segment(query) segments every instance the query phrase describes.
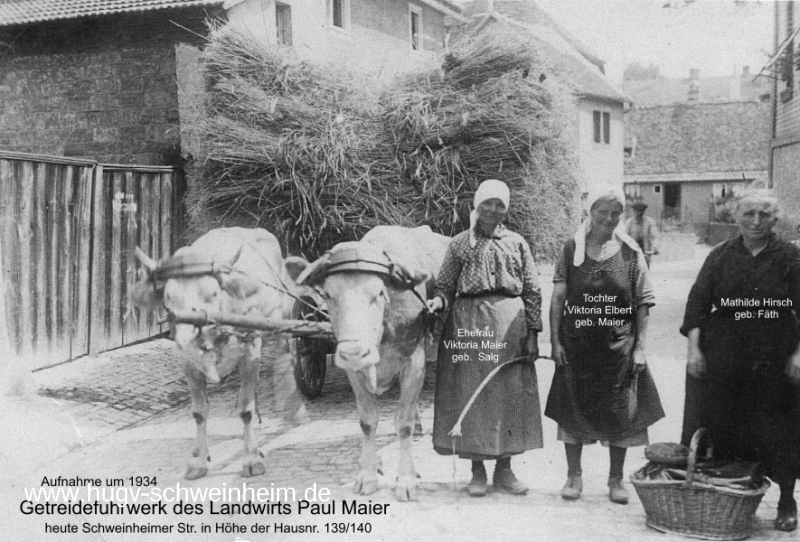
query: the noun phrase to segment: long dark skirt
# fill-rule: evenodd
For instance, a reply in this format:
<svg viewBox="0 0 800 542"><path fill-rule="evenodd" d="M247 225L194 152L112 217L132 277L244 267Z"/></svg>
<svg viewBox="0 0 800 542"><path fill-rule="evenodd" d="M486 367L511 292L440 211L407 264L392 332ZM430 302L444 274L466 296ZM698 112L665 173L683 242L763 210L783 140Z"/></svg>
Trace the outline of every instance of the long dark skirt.
<svg viewBox="0 0 800 542"><path fill-rule="evenodd" d="M745 377L734 382L712 376L698 379L687 374L683 424L681 442L687 446L698 427L706 427L714 449L714 457L758 461L763 463L769 476L778 483L791 481L800 475L800 414L798 410L798 391L776 367L762 367Z"/></svg>
<svg viewBox="0 0 800 542"><path fill-rule="evenodd" d="M514 363L502 368L480 393L462 423L462 436L454 439L447 435L456 422L462 410L482 381L499 363L522 356L527 334L524 306L521 299L491 295L472 298L457 298L447 320L438 354L435 401L433 441L434 448L439 454L449 455L454 452L464 459L490 459L507 456L542 447L542 431L537 379L534 365L526 361ZM492 333L491 337L458 336L458 330L467 331L486 330ZM458 348L447 341L468 343L467 348ZM503 344L504 348L491 348L483 342Z"/></svg>

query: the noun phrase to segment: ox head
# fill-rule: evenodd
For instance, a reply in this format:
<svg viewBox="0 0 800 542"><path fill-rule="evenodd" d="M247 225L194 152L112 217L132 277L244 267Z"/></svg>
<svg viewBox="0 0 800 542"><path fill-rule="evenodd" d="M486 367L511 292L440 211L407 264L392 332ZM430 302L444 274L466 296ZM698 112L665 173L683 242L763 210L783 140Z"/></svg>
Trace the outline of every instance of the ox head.
<svg viewBox="0 0 800 542"><path fill-rule="evenodd" d="M390 314L386 307L390 300L390 291L407 290L425 282L430 276L427 272L411 268L394 260L379 249L365 243L341 243L313 263L309 263L302 258L292 257L286 260L286 268L299 285L309 285L315 287L326 301L332 328L337 344L334 358L336 365L347 370L362 373L373 393L377 390L377 364L380 360L380 346ZM341 256L348 251L360 253L361 260L355 265ZM416 306L418 314L422 306Z"/></svg>
<svg viewBox="0 0 800 542"><path fill-rule="evenodd" d="M144 308L153 309L163 306L170 312L224 312L230 310L232 304L238 303L252 295L259 287L258 283L232 271L241 253L241 248L224 263L209 262L207 256L193 253L190 246L178 250L173 257L157 262L136 248L136 257L141 265L138 282L131 287L130 299L132 303ZM174 329L174 339L180 349L189 354L188 358L200 372L204 374L209 382L216 383L221 380L216 366L220 342L227 339L218 326L210 325L202 327L183 323L176 323ZM204 267L208 269L207 274L198 270Z"/></svg>

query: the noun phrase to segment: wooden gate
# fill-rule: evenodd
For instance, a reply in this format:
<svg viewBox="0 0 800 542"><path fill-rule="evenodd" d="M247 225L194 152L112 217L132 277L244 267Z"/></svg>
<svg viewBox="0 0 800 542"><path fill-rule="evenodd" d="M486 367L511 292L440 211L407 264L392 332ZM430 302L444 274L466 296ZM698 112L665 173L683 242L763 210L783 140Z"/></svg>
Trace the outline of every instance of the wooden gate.
<svg viewBox="0 0 800 542"><path fill-rule="evenodd" d="M135 342L161 332L161 328L150 314L130 310L127 301L127 288L135 273L131 250L137 244L156 258L174 251L181 229L183 181L179 171L171 167L105 166L92 161L0 151L0 239L10 340L14 351L28 360L33 368L41 368Z"/></svg>
<svg viewBox="0 0 800 542"><path fill-rule="evenodd" d="M99 165L96 177L98 181L94 186L94 216L95 220L92 269L92 327L90 353L94 354L145 339L163 331L153 312L133 308L128 301L128 287L136 280L137 264L133 255L136 246L155 259L173 253L181 231L174 217L182 217L181 198L175 197L181 189L181 179L173 167Z"/></svg>

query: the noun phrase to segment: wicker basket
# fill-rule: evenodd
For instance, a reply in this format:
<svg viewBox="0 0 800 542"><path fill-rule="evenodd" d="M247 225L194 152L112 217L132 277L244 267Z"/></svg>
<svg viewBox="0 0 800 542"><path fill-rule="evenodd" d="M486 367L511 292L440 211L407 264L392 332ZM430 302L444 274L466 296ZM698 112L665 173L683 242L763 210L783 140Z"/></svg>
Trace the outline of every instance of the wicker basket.
<svg viewBox="0 0 800 542"><path fill-rule="evenodd" d="M756 510L770 485L766 479L759 489L736 489L701 483L693 481L698 445L706 429L699 429L693 437L690 449L686 481L650 480L643 475L643 469L631 475L630 479L637 492L646 512L648 526L659 531L710 540L740 540L750 536Z"/></svg>

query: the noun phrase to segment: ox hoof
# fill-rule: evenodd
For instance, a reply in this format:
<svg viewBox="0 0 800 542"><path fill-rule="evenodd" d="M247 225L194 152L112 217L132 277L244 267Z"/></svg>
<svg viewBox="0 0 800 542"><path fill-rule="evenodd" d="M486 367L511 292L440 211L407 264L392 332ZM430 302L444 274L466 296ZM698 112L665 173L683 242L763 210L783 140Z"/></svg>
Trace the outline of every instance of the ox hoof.
<svg viewBox="0 0 800 542"><path fill-rule="evenodd" d="M357 478L354 484L354 492L363 495L369 495L376 492L378 487L378 482L377 477L360 474Z"/></svg>
<svg viewBox="0 0 800 542"><path fill-rule="evenodd" d="M414 501L418 499L418 484L416 475L403 475L405 476L398 477L397 484L394 490L395 496L397 500L403 502L410 501Z"/></svg>
<svg viewBox="0 0 800 542"><path fill-rule="evenodd" d="M184 476L187 480L193 480L201 478L206 476L208 471L207 467L199 467L189 466Z"/></svg>
<svg viewBox="0 0 800 542"><path fill-rule="evenodd" d="M265 467L261 461L257 461L252 463L243 465L243 467L240 473L242 477L249 477L261 475L265 473Z"/></svg>

